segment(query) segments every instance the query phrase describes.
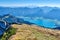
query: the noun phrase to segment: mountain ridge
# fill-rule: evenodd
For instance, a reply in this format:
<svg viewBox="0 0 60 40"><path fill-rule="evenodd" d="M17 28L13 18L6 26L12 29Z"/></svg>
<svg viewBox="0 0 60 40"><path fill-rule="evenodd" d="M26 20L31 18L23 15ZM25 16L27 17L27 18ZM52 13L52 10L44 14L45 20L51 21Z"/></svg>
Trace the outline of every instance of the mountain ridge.
<svg viewBox="0 0 60 40"><path fill-rule="evenodd" d="M44 6L46 7L37 7L33 8L25 7L18 7L14 8L6 7L0 7L0 12L1 14L0 15L9 14L11 14L15 16L24 16L27 17L25 16L29 17L41 17L41 16L45 18L52 19L56 19L60 20L59 16L60 18L60 8L56 7L50 7ZM35 16L33 16L33 15L34 15Z"/></svg>

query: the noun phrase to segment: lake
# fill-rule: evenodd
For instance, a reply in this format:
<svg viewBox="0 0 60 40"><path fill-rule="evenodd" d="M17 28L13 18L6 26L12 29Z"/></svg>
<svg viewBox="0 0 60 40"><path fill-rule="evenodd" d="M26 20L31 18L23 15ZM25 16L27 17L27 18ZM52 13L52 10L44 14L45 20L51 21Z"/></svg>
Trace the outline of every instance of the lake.
<svg viewBox="0 0 60 40"><path fill-rule="evenodd" d="M28 18L24 18L24 20L35 24L42 27L47 28L56 28L57 27L54 21L45 19L34 19Z"/></svg>

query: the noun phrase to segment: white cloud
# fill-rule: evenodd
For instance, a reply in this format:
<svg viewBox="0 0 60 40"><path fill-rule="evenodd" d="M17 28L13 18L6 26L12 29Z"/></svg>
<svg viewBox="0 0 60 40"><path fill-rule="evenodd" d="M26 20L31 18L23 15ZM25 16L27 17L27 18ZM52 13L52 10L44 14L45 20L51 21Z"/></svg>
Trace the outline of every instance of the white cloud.
<svg viewBox="0 0 60 40"><path fill-rule="evenodd" d="M30 3L32 4L0 4L0 6L7 7L41 7L45 6L54 7L60 7L60 5L58 4L36 4L38 3L34 4Z"/></svg>

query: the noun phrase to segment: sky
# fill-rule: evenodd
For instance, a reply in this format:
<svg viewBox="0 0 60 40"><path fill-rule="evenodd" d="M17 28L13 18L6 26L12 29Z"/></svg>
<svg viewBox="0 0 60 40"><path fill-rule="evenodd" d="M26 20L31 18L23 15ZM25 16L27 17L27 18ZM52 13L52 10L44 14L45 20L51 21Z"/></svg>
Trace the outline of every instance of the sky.
<svg viewBox="0 0 60 40"><path fill-rule="evenodd" d="M16 7L23 6L27 6L31 7L32 5L32 7L39 6L49 6L56 7L60 7L59 3L60 5L60 0L0 0L0 6L5 6L9 7L7 6L12 7Z"/></svg>

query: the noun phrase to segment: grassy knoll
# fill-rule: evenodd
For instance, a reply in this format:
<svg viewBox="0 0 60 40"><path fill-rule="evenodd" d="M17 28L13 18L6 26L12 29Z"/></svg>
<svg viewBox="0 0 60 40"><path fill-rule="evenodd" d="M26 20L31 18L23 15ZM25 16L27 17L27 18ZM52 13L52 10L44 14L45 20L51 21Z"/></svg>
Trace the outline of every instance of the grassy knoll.
<svg viewBox="0 0 60 40"><path fill-rule="evenodd" d="M10 37L9 40L58 40L60 39L56 37L56 36L44 33L42 31L38 31L39 29L38 27L38 30L33 27L37 27L36 26L24 24L22 25L18 25L14 24L13 26L12 24L12 27L17 29L16 34Z"/></svg>

